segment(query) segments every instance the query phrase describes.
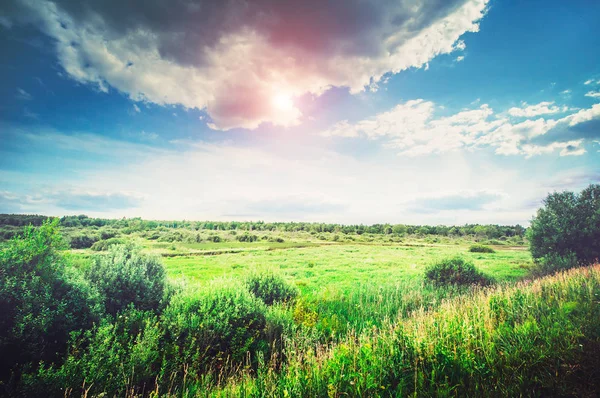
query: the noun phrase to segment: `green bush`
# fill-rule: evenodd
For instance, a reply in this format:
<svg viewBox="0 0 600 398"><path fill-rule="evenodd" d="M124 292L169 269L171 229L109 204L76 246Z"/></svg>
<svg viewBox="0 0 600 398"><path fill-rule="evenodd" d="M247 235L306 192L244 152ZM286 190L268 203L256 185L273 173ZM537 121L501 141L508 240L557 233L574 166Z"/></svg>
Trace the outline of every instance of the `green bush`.
<svg viewBox="0 0 600 398"><path fill-rule="evenodd" d="M253 234L249 234L248 232L243 233L245 234L239 235L235 238L240 242L254 242L258 240L258 236Z"/></svg>
<svg viewBox="0 0 600 398"><path fill-rule="evenodd" d="M579 266L577 256L573 253L567 253L562 255L554 254L549 254L537 260L532 269L532 274L535 276L542 276L551 274L573 268Z"/></svg>
<svg viewBox="0 0 600 398"><path fill-rule="evenodd" d="M69 389L77 396L142 396L144 392L152 389L160 373L162 359L161 344L163 332L156 316L150 312L127 310L112 321L106 320L92 329L73 337L66 360L61 366L53 366L43 367L36 372L24 376L21 389L24 396L63 396Z"/></svg>
<svg viewBox="0 0 600 398"><path fill-rule="evenodd" d="M140 310L159 310L164 301L167 282L164 268L159 257L140 253L140 249L130 246L118 245L110 248L109 253L96 256L92 265L87 271L87 277L98 289L103 297L107 314L114 315L131 305Z"/></svg>
<svg viewBox="0 0 600 398"><path fill-rule="evenodd" d="M91 250L98 251L105 251L109 250L110 247L117 245L122 245L127 243L127 240L120 238L109 238L111 239L97 241L91 246Z"/></svg>
<svg viewBox="0 0 600 398"><path fill-rule="evenodd" d="M78 234L70 237L70 247L74 249L83 249L92 247L98 240L98 237L93 235Z"/></svg>
<svg viewBox="0 0 600 398"><path fill-rule="evenodd" d="M168 343L168 374L176 374L186 367L188 373L200 374L212 369L234 368L245 363L248 359L252 361L256 360L256 352L269 349L265 339L266 315L266 307L262 302L238 286L225 286L214 289L198 292L185 292L174 296L162 315Z"/></svg>
<svg viewBox="0 0 600 398"><path fill-rule="evenodd" d="M453 285L478 285L485 286L491 284L493 280L478 270L472 263L467 261L460 257L455 258L445 259L433 264L426 269L425 276L426 281L438 286Z"/></svg>
<svg viewBox="0 0 600 398"><path fill-rule="evenodd" d="M269 271L270 272L254 273L247 277L245 284L248 289L253 295L261 300L267 305L271 305L278 302L288 302L294 299L298 294L297 289L286 281L282 276Z"/></svg>
<svg viewBox="0 0 600 398"><path fill-rule="evenodd" d="M72 272L66 265L66 261L59 249L64 248L58 230L58 220L45 222L40 228L27 227L21 237L16 238L0 251L0 353L0 380L5 380L11 370L17 374L24 368L37 366L41 360L50 363L60 360L66 350L70 332L88 328L99 318L100 308L97 292L87 283ZM0 381L0 396L3 387Z"/></svg>
<svg viewBox="0 0 600 398"><path fill-rule="evenodd" d="M491 247L479 244L475 244L471 246L470 245L469 252L480 253L495 253L495 250L492 248Z"/></svg>

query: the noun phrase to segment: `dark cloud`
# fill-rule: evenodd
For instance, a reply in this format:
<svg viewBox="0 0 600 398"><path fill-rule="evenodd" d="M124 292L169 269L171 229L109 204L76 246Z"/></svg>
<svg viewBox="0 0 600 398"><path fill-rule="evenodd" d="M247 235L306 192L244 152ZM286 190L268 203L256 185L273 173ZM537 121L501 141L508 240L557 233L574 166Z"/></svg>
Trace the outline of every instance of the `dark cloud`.
<svg viewBox="0 0 600 398"><path fill-rule="evenodd" d="M579 123L571 126L568 122L559 123L559 124L544 134L533 138L531 142L537 145L546 145L555 142L565 142L582 139L585 140L589 140L600 139L600 114L598 118ZM580 148L572 147L573 151L578 150ZM569 147L565 148L568 152Z"/></svg>
<svg viewBox="0 0 600 398"><path fill-rule="evenodd" d="M378 0L300 0L296 1L266 0L243 1L239 0L143 0L133 1L109 0L100 2L92 0L56 0L57 6L75 20L91 23L100 19L105 23L107 39L118 37L137 30L144 30L153 35L158 35L160 40L159 50L162 55L179 63L196 65L203 59L202 47L213 47L226 34L248 30L256 31L277 46L289 46L303 50L309 54L338 52L348 54L372 55L384 50L383 39L398 31L404 31L403 42L434 22L446 16L466 1L462 0L438 0L418 1Z"/></svg>
<svg viewBox="0 0 600 398"><path fill-rule="evenodd" d="M466 32L477 30L488 0L174 0L104 0L5 0L0 5L0 14L5 16L7 26L29 22L55 40L58 59L68 76L82 83L94 84L104 92L111 86L127 94L134 100L154 102L161 105L178 104L188 108L205 109L212 118L212 128L225 129L239 127L254 128L265 121L281 126L298 125L301 112L295 108L284 114L272 104L272 99L283 91L287 96L299 97L307 93L319 95L331 87L349 87L354 94L389 73L396 73L411 67L421 67L437 55L452 52L459 37Z"/></svg>

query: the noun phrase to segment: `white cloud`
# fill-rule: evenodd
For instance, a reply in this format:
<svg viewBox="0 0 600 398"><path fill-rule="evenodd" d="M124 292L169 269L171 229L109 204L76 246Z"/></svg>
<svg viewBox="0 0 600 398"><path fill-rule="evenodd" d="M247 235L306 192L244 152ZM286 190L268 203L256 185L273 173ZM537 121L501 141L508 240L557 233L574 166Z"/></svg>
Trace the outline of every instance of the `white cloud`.
<svg viewBox="0 0 600 398"><path fill-rule="evenodd" d="M565 112L569 110L569 108L565 106L561 107L554 105L554 102L543 102L533 105L529 105L524 102L520 108L516 107L510 108L508 111L509 115L516 117L524 117L528 118L541 115L558 113Z"/></svg>
<svg viewBox="0 0 600 398"><path fill-rule="evenodd" d="M455 59L457 63L458 62L459 62L463 61L465 57L463 56L459 56Z"/></svg>
<svg viewBox="0 0 600 398"><path fill-rule="evenodd" d="M600 91L590 91L585 94L586 97L596 98L600 98Z"/></svg>
<svg viewBox="0 0 600 398"><path fill-rule="evenodd" d="M29 101L33 99L33 96L26 91L21 88L17 88L17 91L16 98L20 100Z"/></svg>
<svg viewBox="0 0 600 398"><path fill-rule="evenodd" d="M600 84L600 80L589 79L583 83L585 84L583 85L589 85Z"/></svg>
<svg viewBox="0 0 600 398"><path fill-rule="evenodd" d="M283 111L273 106L272 97L280 95L296 98L306 93L319 95L333 86L346 86L355 94L389 73L397 73L411 67L423 67L437 55L465 49L465 43L458 39L466 32L478 32L478 22L486 11L487 0L431 0L419 2L387 0L374 3L351 0L353 4L335 1L275 2L263 0L246 3L242 8L237 1L224 1L216 6L206 2L202 7L184 2L171 3L166 13L162 5L150 3L141 8L113 1L102 2L11 0L22 12L7 15L14 22L31 22L55 40L58 59L68 76L82 83L94 84L104 92L109 86L128 94L134 101L147 101L162 105L179 104L187 108L205 109L212 119L212 128L225 130L240 127L252 129L265 122L281 126L292 126L301 122L303 116L297 105Z"/></svg>
<svg viewBox="0 0 600 398"><path fill-rule="evenodd" d="M133 108L135 112L140 113L141 111L139 107L138 108L137 104L133 104Z"/></svg>
<svg viewBox="0 0 600 398"><path fill-rule="evenodd" d="M527 115L525 120L516 123L495 113L486 103L477 108L463 110L450 116L436 117L435 112L438 107L432 102L419 99L399 104L391 110L355 123L341 121L321 133L327 137L363 137L369 139L381 139L385 147L399 149L398 155L413 157L434 154L440 154L459 149L473 150L483 147L491 147L498 155L522 155L529 157L559 151L559 156L573 156L585 154L584 143L600 136L595 125L588 125L592 122L600 121L600 103L556 120L532 117L543 114L575 111L573 108L555 106L551 101L530 106L525 104L523 108L511 108L508 113L514 115Z"/></svg>
<svg viewBox="0 0 600 398"><path fill-rule="evenodd" d="M39 146L29 145L23 159L39 159L41 153L50 147L63 158L73 156L86 164L77 164L77 174L66 173L51 183L37 168L57 167L55 158L31 163L32 171L9 180L11 187L27 181L25 191L40 193L35 195L36 203L26 202L26 211L57 215L79 213L106 217L139 216L156 219L230 219L297 220L354 223L394 222L415 223L525 222L531 217L531 209L522 210L520 201L527 199L534 185L529 186L530 180L517 178L520 172L517 166L502 167L486 162L468 160L460 152L448 153L431 158L406 158L387 155L384 150L374 158L355 158L327 148L317 136L313 142L298 140L241 147L231 143L211 144L196 142L185 142L175 148L161 150L127 163L114 162L110 158L100 166L94 159L98 152L85 145L76 153L66 149L55 133L35 133ZM77 141L102 141L105 148L113 147L137 153L147 153L146 145L127 143L84 134ZM415 213L414 204L425 198L429 201L427 208ZM0 170L0 184L7 186L8 175ZM27 196L11 188L12 196Z"/></svg>

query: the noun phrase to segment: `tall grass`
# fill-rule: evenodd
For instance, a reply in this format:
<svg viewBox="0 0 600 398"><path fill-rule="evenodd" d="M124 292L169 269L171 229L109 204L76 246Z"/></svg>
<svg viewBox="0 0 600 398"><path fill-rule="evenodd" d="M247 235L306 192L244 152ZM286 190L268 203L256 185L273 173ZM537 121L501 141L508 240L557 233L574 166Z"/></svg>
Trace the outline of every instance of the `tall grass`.
<svg viewBox="0 0 600 398"><path fill-rule="evenodd" d="M218 388L199 382L189 391L199 395L216 396L282 397L289 396L357 396L361 397L414 395L421 396L592 396L600 389L600 266L593 267L576 269L538 280L522 282L515 285L476 290L443 302L433 312L422 309L399 321L390 320L380 327L349 333L335 344L305 344L298 338L288 338L285 351L286 361L278 370L266 359L255 374L241 374Z"/></svg>

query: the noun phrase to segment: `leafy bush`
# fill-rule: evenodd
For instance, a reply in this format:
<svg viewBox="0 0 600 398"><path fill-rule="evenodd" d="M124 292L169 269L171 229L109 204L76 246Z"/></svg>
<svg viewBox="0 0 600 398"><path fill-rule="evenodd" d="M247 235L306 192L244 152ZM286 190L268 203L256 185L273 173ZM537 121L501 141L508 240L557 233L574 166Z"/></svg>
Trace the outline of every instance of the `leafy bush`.
<svg viewBox="0 0 600 398"><path fill-rule="evenodd" d="M109 250L110 247L117 245L122 245L127 243L128 242L124 239L118 238L110 238L110 239L98 241L91 246L91 250L98 251L105 251Z"/></svg>
<svg viewBox="0 0 600 398"><path fill-rule="evenodd" d="M168 351L169 374L179 372L186 366L188 372L199 374L211 369L242 365L249 356L251 360L256 359L254 354L261 350L265 350L269 347L264 338L266 323L266 306L247 291L236 286L224 286L216 289L193 293L187 292L174 296L163 314L163 321L169 346Z"/></svg>
<svg viewBox="0 0 600 398"><path fill-rule="evenodd" d="M111 247L108 254L95 256L94 263L87 271L87 277L98 289L103 296L107 314L114 315L131 305L140 310L158 310L161 306L166 292L166 274L160 259L156 256L141 254L138 247L120 245Z"/></svg>
<svg viewBox="0 0 600 398"><path fill-rule="evenodd" d="M46 221L40 228L27 227L21 237L14 238L0 253L0 315L0 379L5 379L11 370L19 373L18 364L21 369L28 364L34 368L40 361L51 362L57 361L66 350L69 334L73 331L90 327L99 317L100 309L97 292L85 282L67 269L65 259L58 250L64 248L58 230L58 220ZM0 382L0 395L2 395L2 387Z"/></svg>
<svg viewBox="0 0 600 398"><path fill-rule="evenodd" d="M563 255L549 254L537 260L532 270L532 274L535 276L542 276L551 274L573 268L578 266L577 256L573 253L567 253Z"/></svg>
<svg viewBox="0 0 600 398"><path fill-rule="evenodd" d="M258 236L253 234L249 234L248 232L243 233L245 234L239 235L235 238L240 242L254 242L258 240Z"/></svg>
<svg viewBox="0 0 600 398"><path fill-rule="evenodd" d="M495 250L492 248L491 247L479 244L475 244L471 246L470 245L469 252L482 253L495 253Z"/></svg>
<svg viewBox="0 0 600 398"><path fill-rule="evenodd" d="M544 207L538 210L537 215L533 218L528 234L532 256L538 262L549 255L556 256L568 256L575 255L578 263L584 265L596 262L600 257L600 185L591 185L579 194L567 191L548 195L544 202Z"/></svg>
<svg viewBox="0 0 600 398"><path fill-rule="evenodd" d="M142 396L144 391L153 388L160 371L162 361L161 344L163 332L156 316L152 313L134 310L128 310L112 321L105 320L99 325L73 338L70 345L68 356L62 366L43 367L36 373L25 375L21 389L25 396L63 396L65 391L73 390L75 395L88 396Z"/></svg>
<svg viewBox="0 0 600 398"><path fill-rule="evenodd" d="M80 249L89 248L93 245L98 241L98 237L93 235L78 234L70 237L70 247L74 249Z"/></svg>
<svg viewBox="0 0 600 398"><path fill-rule="evenodd" d="M454 257L456 258L444 259L430 266L426 269L425 276L426 281L430 282L437 286L452 285L478 285L485 286L491 284L492 280L487 276L479 271L472 263L467 261L460 257Z"/></svg>
<svg viewBox="0 0 600 398"><path fill-rule="evenodd" d="M271 305L277 302L287 302L293 300L298 294L297 289L286 281L282 276L272 272L252 273L245 281L246 286L253 295L261 300L267 305Z"/></svg>

